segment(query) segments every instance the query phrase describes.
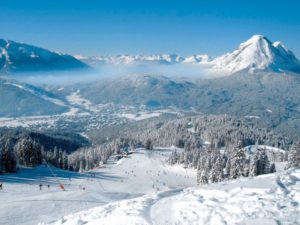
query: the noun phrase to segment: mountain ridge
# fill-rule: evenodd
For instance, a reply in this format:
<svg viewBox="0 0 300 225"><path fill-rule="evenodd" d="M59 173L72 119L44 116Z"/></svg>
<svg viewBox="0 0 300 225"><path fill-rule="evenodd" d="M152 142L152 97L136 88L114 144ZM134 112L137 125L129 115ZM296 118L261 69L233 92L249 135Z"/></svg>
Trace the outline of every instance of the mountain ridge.
<svg viewBox="0 0 300 225"><path fill-rule="evenodd" d="M51 115L63 113L68 111L69 107L63 101L58 98L53 94L39 87L34 86L19 82L15 80L6 78L0 78L0 93L1 97L0 100L0 104L5 107L0 107L0 117L9 117L30 116Z"/></svg>
<svg viewBox="0 0 300 225"><path fill-rule="evenodd" d="M220 73L223 74L233 74L242 71L246 71L253 74L256 71L264 71L281 73L286 72L300 73L300 62L291 50L286 47L282 42L278 41L272 42L266 37L262 35L253 35L250 39L240 44L238 48L231 52L227 53L215 58L212 58L206 54L197 54L185 57L175 54L164 54L142 55L128 55L106 56L85 57L78 55L74 57L79 59L87 63L87 64L99 66L112 64L113 65L130 65L144 63L153 63L169 65L180 64L191 64L202 65L208 74Z"/></svg>
<svg viewBox="0 0 300 225"><path fill-rule="evenodd" d="M42 48L31 45L26 44L4 39L0 39L0 74L11 74L18 73L37 72L57 71L76 70L81 70L88 69L89 66L70 55L58 53Z"/></svg>
<svg viewBox="0 0 300 225"><path fill-rule="evenodd" d="M271 71L278 72L289 71L299 73L300 71L300 63L291 50L290 50L284 45L278 41L272 43L269 39L262 35L254 35L249 39L245 42L241 43L238 48L232 52L223 55L212 60L211 63L214 69L224 70L233 73L244 70L246 70L251 73L258 71Z"/></svg>

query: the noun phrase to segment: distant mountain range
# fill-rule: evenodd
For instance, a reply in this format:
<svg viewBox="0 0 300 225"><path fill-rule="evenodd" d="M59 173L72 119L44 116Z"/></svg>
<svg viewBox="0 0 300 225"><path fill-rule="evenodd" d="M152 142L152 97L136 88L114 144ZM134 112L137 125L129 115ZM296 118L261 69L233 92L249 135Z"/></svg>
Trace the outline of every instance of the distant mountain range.
<svg viewBox="0 0 300 225"><path fill-rule="evenodd" d="M45 49L25 44L7 40L0 39L0 74L6 74L36 72L45 72L77 70L87 69L90 67L84 63L70 55L53 52Z"/></svg>
<svg viewBox="0 0 300 225"><path fill-rule="evenodd" d="M124 64L147 63L151 63L164 64L171 65L181 63L205 63L211 60L208 55L194 55L187 57L186 58L175 54L155 54L151 55L127 55L107 56L103 56L87 57L79 55L74 56L75 58L93 66L100 66L104 64Z"/></svg>
<svg viewBox="0 0 300 225"><path fill-rule="evenodd" d="M141 63L151 63L171 65L178 64L197 64L202 65L213 78L214 73L225 75L232 74L241 71L252 73L256 71L281 72L287 72L300 73L300 63L291 50L288 49L285 45L278 41L273 43L267 38L261 35L255 35L248 40L240 45L237 50L223 55L214 59L205 54L201 54L185 57L174 54L139 55L124 55L112 56L86 57L77 55L76 58L85 62L93 66L101 66L107 64L122 64L129 65Z"/></svg>
<svg viewBox="0 0 300 225"><path fill-rule="evenodd" d="M198 54L186 57L181 56L174 54L137 55L100 56L95 57L73 56L54 52L41 48L17 42L0 39L0 74L4 74L44 72L80 70L87 69L93 67L100 67L104 65L123 65L146 64L172 65L177 64L192 64L203 65L204 70L200 72L206 71L212 78L215 74L227 75L242 71L253 73L256 71L281 72L285 72L300 73L300 63L291 50L288 49L285 45L278 41L273 43L267 38L261 35L255 35L243 43L234 51L215 58L212 58L205 54Z"/></svg>

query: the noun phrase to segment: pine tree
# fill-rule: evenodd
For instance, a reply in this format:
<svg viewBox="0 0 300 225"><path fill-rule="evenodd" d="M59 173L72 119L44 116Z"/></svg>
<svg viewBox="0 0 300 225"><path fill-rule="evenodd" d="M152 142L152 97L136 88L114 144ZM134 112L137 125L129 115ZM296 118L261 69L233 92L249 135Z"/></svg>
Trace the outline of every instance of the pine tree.
<svg viewBox="0 0 300 225"><path fill-rule="evenodd" d="M226 163L225 166L225 171L224 175L225 177L229 177L230 175L230 167L231 169L230 157L227 157Z"/></svg>
<svg viewBox="0 0 300 225"><path fill-rule="evenodd" d="M254 176L271 173L275 171L275 165L270 163L265 147L264 149L257 148L250 162L250 169L249 176Z"/></svg>
<svg viewBox="0 0 300 225"><path fill-rule="evenodd" d="M151 140L152 139L147 139L146 143L145 144L145 149L150 150L154 149L153 148L153 144Z"/></svg>
<svg viewBox="0 0 300 225"><path fill-rule="evenodd" d="M257 150L251 159L250 163L249 176L257 176L258 174L258 165L259 155L257 154Z"/></svg>
<svg viewBox="0 0 300 225"><path fill-rule="evenodd" d="M258 168L257 175L268 174L270 171L270 164L266 151L266 149L264 148L260 150L259 153Z"/></svg>
<svg viewBox="0 0 300 225"><path fill-rule="evenodd" d="M206 171L205 170L201 171L203 170L198 170L197 175L197 183L200 184L207 184L209 180L208 179L208 175Z"/></svg>
<svg viewBox="0 0 300 225"><path fill-rule="evenodd" d="M209 174L209 181L213 183L222 181L224 177L223 172L223 168L220 156L220 154L218 153L215 159Z"/></svg>
<svg viewBox="0 0 300 225"><path fill-rule="evenodd" d="M289 150L288 157L288 162L285 169L294 168L299 168L300 166L300 142L297 142L299 143L293 145L291 149Z"/></svg>
<svg viewBox="0 0 300 225"><path fill-rule="evenodd" d="M62 168L66 170L69 168L68 161L68 156L65 150L63 152L63 167Z"/></svg>
<svg viewBox="0 0 300 225"><path fill-rule="evenodd" d="M245 175L244 171L245 169L246 163L246 156L245 151L242 147L242 145L240 141L237 146L233 149L232 157L230 160L231 164L230 171L230 177L231 179L235 179Z"/></svg>

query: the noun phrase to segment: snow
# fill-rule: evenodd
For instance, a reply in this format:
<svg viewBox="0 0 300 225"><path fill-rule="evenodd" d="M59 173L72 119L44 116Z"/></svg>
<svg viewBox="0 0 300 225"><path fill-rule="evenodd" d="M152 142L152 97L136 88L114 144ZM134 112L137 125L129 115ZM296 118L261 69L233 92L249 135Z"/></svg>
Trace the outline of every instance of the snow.
<svg viewBox="0 0 300 225"><path fill-rule="evenodd" d="M282 171L285 169L286 165L286 161L284 161L285 157L287 157L287 151L282 149L270 146L264 145L250 145L245 147L246 152L250 155L254 154L257 149L265 149L269 159L275 164L275 168L278 173L278 171Z"/></svg>
<svg viewBox="0 0 300 225"><path fill-rule="evenodd" d="M78 114L80 110L77 108L70 108L70 110L69 111L62 114L64 116L74 116Z"/></svg>
<svg viewBox="0 0 300 225"><path fill-rule="evenodd" d="M82 112L77 108L72 107L68 110L70 111L60 114L55 115L47 116L49 115L35 116L14 117L0 117L0 127L25 127L30 128L33 126L40 126L47 127L54 126L57 122L61 123L61 120L67 121L74 118L75 115L77 119L86 116L90 114L87 112Z"/></svg>
<svg viewBox="0 0 300 225"><path fill-rule="evenodd" d="M127 111L120 113L116 113L116 117L117 116L121 118L126 118L130 120L134 120L138 121L152 118L161 116L163 114L169 114L181 116L183 115L182 113L175 110L169 109L163 109L147 111L144 111L144 109L141 111L136 112L130 111L127 110Z"/></svg>
<svg viewBox="0 0 300 225"><path fill-rule="evenodd" d="M204 145L211 145L211 142L207 141L204 141Z"/></svg>
<svg viewBox="0 0 300 225"><path fill-rule="evenodd" d="M285 150L278 148L270 146L264 145L248 145L250 146L246 146L245 148L249 153L253 153L255 151L259 148L260 149L266 149L267 151L271 151L275 153L276 152L285 154L286 152Z"/></svg>
<svg viewBox="0 0 300 225"><path fill-rule="evenodd" d="M261 117L257 116L251 115L248 115L244 116L245 118L252 119L259 119Z"/></svg>
<svg viewBox="0 0 300 225"><path fill-rule="evenodd" d="M258 70L271 70L277 72L284 70L293 71L299 71L300 63L292 52L287 48L280 42L275 42L273 43L268 39L262 35L254 35L248 40L240 45L238 49L232 52L216 58L210 62L213 71L226 71L230 74L240 71L245 70L248 72L252 73Z"/></svg>
<svg viewBox="0 0 300 225"><path fill-rule="evenodd" d="M82 174L52 168L53 172L56 176L54 178L51 172L46 166L41 166L33 169L23 168L18 174L8 174L0 176L1 181L4 189L0 193L0 202L6 202L6 204L0 204L0 224L11 225L19 224L30 225L37 224L40 222L49 223L66 215L89 209L97 206L106 205L115 201L127 200L148 194L171 190L175 188L184 188L196 185L196 174L194 170L190 169L185 169L181 166L169 166L165 161L167 157L175 148L161 148L151 152L140 149L136 152L130 155L129 158L124 158L116 163L111 159L108 165ZM60 183L64 184L66 191L62 191L58 186ZM41 182L44 186L40 192L38 185ZM46 188L47 183L51 185L50 189ZM81 189L85 186L85 190Z"/></svg>
<svg viewBox="0 0 300 225"><path fill-rule="evenodd" d="M79 60L84 60L88 58L88 57L80 55L74 55L73 57Z"/></svg>
<svg viewBox="0 0 300 225"><path fill-rule="evenodd" d="M192 133L196 133L195 128L193 127L189 128L188 127L188 131Z"/></svg>
<svg viewBox="0 0 300 225"><path fill-rule="evenodd" d="M103 64L123 64L125 65L137 63L148 63L161 63L174 64L183 62L184 58L178 55L174 54L163 54L143 55L129 55L125 54L127 55L107 56L86 57L76 55L75 57L78 59L84 60L91 63L92 64L96 64L97 62Z"/></svg>
<svg viewBox="0 0 300 225"><path fill-rule="evenodd" d="M75 55L74 57L80 60L86 61L87 62L93 65L100 63L101 65L106 64L121 65L119 64L126 65L130 65L138 63L148 63L169 64L171 65L183 63L186 64L200 64L209 62L211 59L208 55L204 54L198 54L186 57L180 56L176 54L154 54L152 55L125 55L109 56L105 56L87 57L79 55Z"/></svg>
<svg viewBox="0 0 300 225"><path fill-rule="evenodd" d="M253 35L250 39L245 42L240 44L238 48L232 52L227 53L216 58L212 59L206 54L197 54L185 57L174 54L164 54L142 55L128 55L106 56L86 57L78 55L74 56L77 58L93 65L130 65L142 63L152 63L172 65L181 64L196 64L202 67L198 69L203 73L205 77L210 78L229 75L241 71L245 71L251 73L258 71L273 71L278 72L289 71L298 73L300 70L300 63L291 50L290 50L282 43L278 41L272 43L268 38L262 35Z"/></svg>
<svg viewBox="0 0 300 225"><path fill-rule="evenodd" d="M53 116L32 116L28 117L20 117L16 118L4 117L0 117L0 126L3 127L29 127L33 125L46 125L44 126L50 125L55 123L55 119L56 120L58 119Z"/></svg>
<svg viewBox="0 0 300 225"><path fill-rule="evenodd" d="M205 54L206 55L194 55L187 57L183 60L183 63L193 63L191 64L200 63L206 63L210 61L211 60L209 56Z"/></svg>
<svg viewBox="0 0 300 225"><path fill-rule="evenodd" d="M80 91L78 90L75 92L74 92L67 96L66 97L67 100L70 104L83 107L86 109L91 109L92 107L92 103L88 100L80 96Z"/></svg>
<svg viewBox="0 0 300 225"><path fill-rule="evenodd" d="M145 195L133 199L118 201L102 206L74 214L70 214L55 222L49 223L49 225L76 225L129 224L157 224L161 225L168 224L185 224L189 225L198 224L215 224L213 225L231 224L300 224L300 219L299 215L300 211L300 169L269 175L265 175L254 178L246 178L234 181L202 186L198 188L174 189Z"/></svg>
<svg viewBox="0 0 300 225"><path fill-rule="evenodd" d="M0 202L6 202L0 205L0 224L10 225L14 224L65 225L72 225L131 224L146 225L155 224L159 225L176 224L224 225L229 224L236 225L251 224L300 224L300 169L292 169L271 174L250 178L242 178L235 180L199 186L196 185L196 171L191 169L184 169L181 165L171 166L166 163L167 158L173 150L182 151L174 147L166 148L161 147L151 151L138 149L127 157L115 162L111 156L108 164L82 174L53 168L54 177L46 166L41 166L34 169L24 168L17 174L8 174L0 176L5 188L0 193ZM61 183L64 184L66 191L61 191L57 185ZM39 190L38 183L44 184L43 190ZM51 184L49 189L44 185Z"/></svg>
<svg viewBox="0 0 300 225"><path fill-rule="evenodd" d="M41 56L36 55L33 51L32 53L31 51L30 58L39 58Z"/></svg>
<svg viewBox="0 0 300 225"><path fill-rule="evenodd" d="M123 117L131 120L135 120L138 121L148 119L154 117L158 117L162 114L159 112L141 112L137 114L129 113L124 113L118 114L119 117Z"/></svg>
<svg viewBox="0 0 300 225"><path fill-rule="evenodd" d="M53 103L60 106L66 106L64 102L61 100L56 98L50 97L44 94L38 92L33 89L30 88L22 85L21 84L8 81L5 84L13 86L19 89L21 89L32 94L37 96L45 100Z"/></svg>

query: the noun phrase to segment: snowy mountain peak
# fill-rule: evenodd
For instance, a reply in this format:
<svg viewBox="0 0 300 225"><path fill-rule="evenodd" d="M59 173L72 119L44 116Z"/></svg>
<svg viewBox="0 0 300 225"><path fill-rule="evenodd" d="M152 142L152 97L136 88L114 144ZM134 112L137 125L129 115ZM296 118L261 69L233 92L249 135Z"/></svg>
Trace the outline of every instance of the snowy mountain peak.
<svg viewBox="0 0 300 225"><path fill-rule="evenodd" d="M292 52L280 42L276 42L272 43L269 39L262 35L254 35L248 40L240 45L238 49L232 52L219 57L212 61L213 69L223 70L228 72L233 73L240 71L245 70L251 73L258 70L271 71L279 72L283 71L300 72L300 64L298 60Z"/></svg>
<svg viewBox="0 0 300 225"><path fill-rule="evenodd" d="M126 55L108 56L87 57L79 55L75 55L74 57L87 63L94 66L95 65L100 64L98 65L109 64L121 64L128 65L136 63L148 63L169 64L173 64L180 63L184 61L184 58L176 54L163 54L141 55L130 55L124 54Z"/></svg>
<svg viewBox="0 0 300 225"><path fill-rule="evenodd" d="M185 58L183 61L183 63L190 63L194 64L201 63L206 63L210 61L212 59L206 54L196 54L198 55L193 55Z"/></svg>
<svg viewBox="0 0 300 225"><path fill-rule="evenodd" d="M90 68L89 66L69 55L54 52L41 48L22 43L20 43L8 40L0 39L0 74L23 73L29 72L52 71L59 71L81 69L86 69Z"/></svg>
<svg viewBox="0 0 300 225"><path fill-rule="evenodd" d="M264 36L259 34L255 34L257 35L254 35L244 43L252 43L263 42L261 41L266 42L264 41L271 42Z"/></svg>
<svg viewBox="0 0 300 225"><path fill-rule="evenodd" d="M277 41L273 43L273 46L276 48L282 48L286 51L290 51L282 42L278 41Z"/></svg>

